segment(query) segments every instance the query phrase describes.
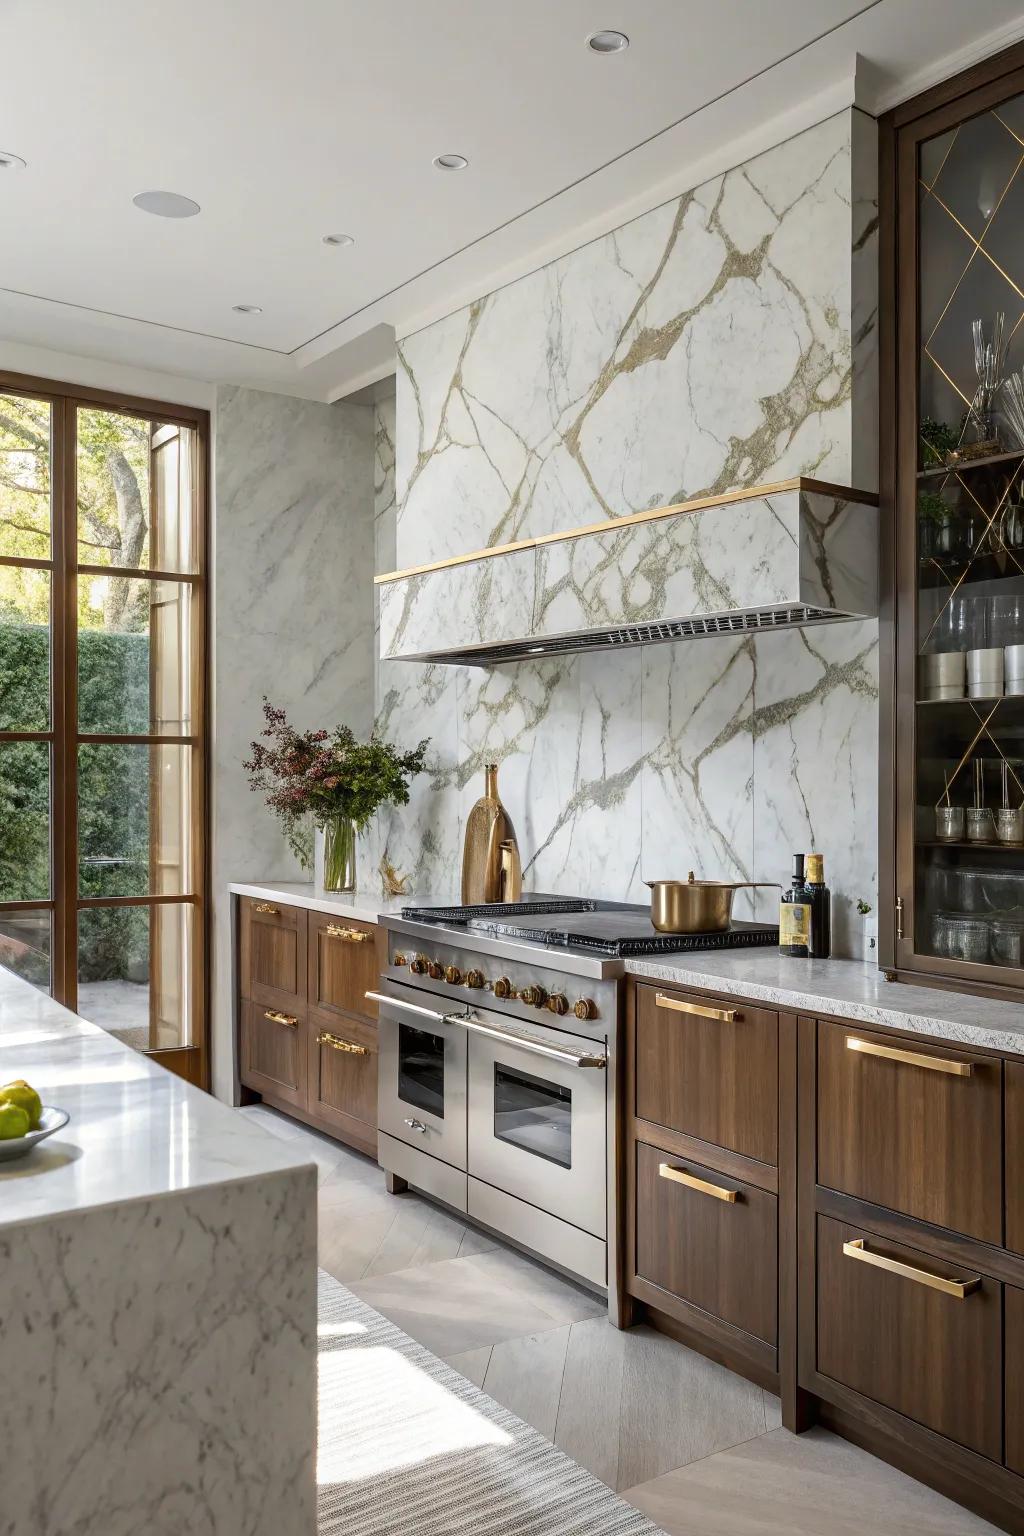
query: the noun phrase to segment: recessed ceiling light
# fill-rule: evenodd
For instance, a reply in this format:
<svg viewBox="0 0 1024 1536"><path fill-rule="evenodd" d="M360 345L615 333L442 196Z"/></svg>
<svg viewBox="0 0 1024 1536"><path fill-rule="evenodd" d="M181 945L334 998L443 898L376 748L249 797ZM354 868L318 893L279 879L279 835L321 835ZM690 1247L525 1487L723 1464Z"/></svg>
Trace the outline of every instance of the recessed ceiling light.
<svg viewBox="0 0 1024 1536"><path fill-rule="evenodd" d="M135 195L132 200L135 206L148 213L162 217L176 219L193 217L200 212L200 205L188 197L162 190L148 190Z"/></svg>
<svg viewBox="0 0 1024 1536"><path fill-rule="evenodd" d="M232 307L234 312L244 315L257 315L263 312L262 307L252 304L237 304Z"/></svg>
<svg viewBox="0 0 1024 1536"><path fill-rule="evenodd" d="M593 52L603 55L612 55L624 51L629 45L629 39L624 33L614 30L598 30L587 37L587 45Z"/></svg>
<svg viewBox="0 0 1024 1536"><path fill-rule="evenodd" d="M322 243L328 246L337 247L344 247L354 245L354 238L349 234L338 234L329 234L322 237Z"/></svg>
<svg viewBox="0 0 1024 1536"><path fill-rule="evenodd" d="M0 170L15 169L22 169L26 167L26 163L24 159L12 153L5 151L0 151Z"/></svg>
<svg viewBox="0 0 1024 1536"><path fill-rule="evenodd" d="M433 163L435 167L449 171L456 171L468 167L468 160L463 155L452 153L445 153L435 157Z"/></svg>

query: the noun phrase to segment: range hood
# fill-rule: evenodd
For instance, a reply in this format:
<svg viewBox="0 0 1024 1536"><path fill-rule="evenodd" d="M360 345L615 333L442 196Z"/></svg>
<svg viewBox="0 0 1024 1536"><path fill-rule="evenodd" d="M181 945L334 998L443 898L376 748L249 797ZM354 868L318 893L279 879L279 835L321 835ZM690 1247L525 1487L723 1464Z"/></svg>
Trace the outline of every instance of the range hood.
<svg viewBox="0 0 1024 1536"><path fill-rule="evenodd" d="M522 658L875 617L878 611L878 511L876 495L802 478L640 512L562 533L548 534L378 576L381 658L486 666Z"/></svg>

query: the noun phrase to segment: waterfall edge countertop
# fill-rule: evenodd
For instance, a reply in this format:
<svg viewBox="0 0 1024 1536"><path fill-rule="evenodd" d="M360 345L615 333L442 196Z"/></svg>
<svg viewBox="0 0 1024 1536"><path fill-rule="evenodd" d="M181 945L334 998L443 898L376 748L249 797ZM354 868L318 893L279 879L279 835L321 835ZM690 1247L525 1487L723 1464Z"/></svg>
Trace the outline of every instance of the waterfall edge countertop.
<svg viewBox="0 0 1024 1536"><path fill-rule="evenodd" d="M0 1084L25 1077L48 1103L70 1112L70 1123L23 1158L0 1164L0 1228L78 1211L291 1172L312 1163L223 1104L128 1047L102 1029L76 1015L10 972L0 970Z"/></svg>
<svg viewBox="0 0 1024 1536"><path fill-rule="evenodd" d="M626 960L625 969L639 980L662 982L738 996L794 1013L831 1016L870 1026L923 1034L969 1047L981 1047L1024 1056L1024 1007L1013 1002L904 983L889 983L876 968L850 959L808 960L790 958L773 949L722 951Z"/></svg>

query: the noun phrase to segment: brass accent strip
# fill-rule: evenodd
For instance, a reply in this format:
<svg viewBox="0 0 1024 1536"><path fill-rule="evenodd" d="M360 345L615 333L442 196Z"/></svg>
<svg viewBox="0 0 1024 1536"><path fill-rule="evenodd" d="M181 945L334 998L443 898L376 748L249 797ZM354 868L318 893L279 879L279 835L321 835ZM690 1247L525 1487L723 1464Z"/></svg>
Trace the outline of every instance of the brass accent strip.
<svg viewBox="0 0 1024 1536"><path fill-rule="evenodd" d="M274 1010L264 1010L264 1017L270 1021L291 1028L297 1027L298 1023L297 1017L288 1015L282 1012Z"/></svg>
<svg viewBox="0 0 1024 1536"><path fill-rule="evenodd" d="M657 993L655 998L656 1006L671 1010L724 1022L735 1022L740 1016L736 1009L720 1009L689 1003Z"/></svg>
<svg viewBox="0 0 1024 1536"><path fill-rule="evenodd" d="M254 906L254 911L259 914L270 915L280 915L279 908L270 903L262 902L257 902Z"/></svg>
<svg viewBox="0 0 1024 1536"><path fill-rule="evenodd" d="M738 1191L715 1184L662 1162L659 1166L659 1177L673 1181L727 1203L735 1203L738 1198Z"/></svg>
<svg viewBox="0 0 1024 1536"><path fill-rule="evenodd" d="M667 506L649 509L566 530L532 536L524 539L460 554L437 561L376 575L373 582L379 585L464 564L518 552L552 543L577 539L586 536L750 499L756 499L795 490L832 496L869 505L878 505L878 494L840 486L806 477L795 477L787 480L695 499Z"/></svg>
<svg viewBox="0 0 1024 1536"><path fill-rule="evenodd" d="M318 1045L325 1045L335 1050L358 1056L368 1056L370 1052L368 1047L356 1043L336 1036L326 1031L321 1031L317 1036Z"/></svg>
<svg viewBox="0 0 1024 1536"><path fill-rule="evenodd" d="M980 1286L980 1277L962 1280L939 1276L867 1249L865 1238L842 1243L844 1255L961 1300Z"/></svg>
<svg viewBox="0 0 1024 1536"><path fill-rule="evenodd" d="M918 1067L956 1077L969 1077L973 1074L974 1066L972 1062L935 1056L925 1053L888 1046L848 1035L845 1048L858 1053Z"/></svg>
<svg viewBox="0 0 1024 1536"><path fill-rule="evenodd" d="M342 939L349 942L358 943L371 941L373 936L371 933L356 929L343 927L332 924L327 924L325 930L327 936Z"/></svg>

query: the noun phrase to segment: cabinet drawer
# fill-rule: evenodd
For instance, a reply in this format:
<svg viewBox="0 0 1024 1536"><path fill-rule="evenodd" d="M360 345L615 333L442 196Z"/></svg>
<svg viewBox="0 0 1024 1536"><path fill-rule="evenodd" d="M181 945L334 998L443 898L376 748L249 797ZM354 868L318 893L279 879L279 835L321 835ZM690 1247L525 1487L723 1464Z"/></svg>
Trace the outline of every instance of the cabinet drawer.
<svg viewBox="0 0 1024 1536"><path fill-rule="evenodd" d="M774 1346L777 1332L777 1202L771 1194L638 1142L636 1173L636 1266L638 1276Z"/></svg>
<svg viewBox="0 0 1024 1536"><path fill-rule="evenodd" d="M241 1027L240 1075L243 1085L304 1109L307 1102L306 1022L303 1016L245 1000L242 1004Z"/></svg>
<svg viewBox="0 0 1024 1536"><path fill-rule="evenodd" d="M240 984L243 997L286 1012L298 1006L304 1011L306 1000L306 910L287 906L269 899L241 898Z"/></svg>
<svg viewBox="0 0 1024 1536"><path fill-rule="evenodd" d="M1024 1291L1008 1285L1005 1290L1005 1462L1010 1469L1019 1474L1024 1474Z"/></svg>
<svg viewBox="0 0 1024 1536"><path fill-rule="evenodd" d="M818 1028L818 1183L943 1227L998 1244L1002 1242L1002 1112L1001 1063L996 1059L822 1022Z"/></svg>
<svg viewBox="0 0 1024 1536"><path fill-rule="evenodd" d="M376 986L380 970L376 949L377 929L375 925L320 913L309 913L308 969L309 1000L311 1011L326 1018L356 1015L373 1020L376 1015L364 994Z"/></svg>
<svg viewBox="0 0 1024 1536"><path fill-rule="evenodd" d="M308 1033L308 1112L349 1140L375 1155L377 1118L377 1027L349 1019L345 1024L328 1029L310 1022Z"/></svg>
<svg viewBox="0 0 1024 1536"><path fill-rule="evenodd" d="M645 984L637 988L635 1038L636 1116L770 1164L777 1162L778 1128L778 1015L740 1002L732 1005Z"/></svg>
<svg viewBox="0 0 1024 1536"><path fill-rule="evenodd" d="M977 1272L820 1216L817 1229L817 1363L819 1372L994 1460L1001 1458L1001 1286ZM933 1287L935 1279L964 1283L964 1296Z"/></svg>
<svg viewBox="0 0 1024 1536"><path fill-rule="evenodd" d="M1006 1185L1005 1242L1007 1247L1017 1253L1024 1254L1024 1063L1008 1061L1004 1065L1005 1079L1005 1157L1004 1161Z"/></svg>

